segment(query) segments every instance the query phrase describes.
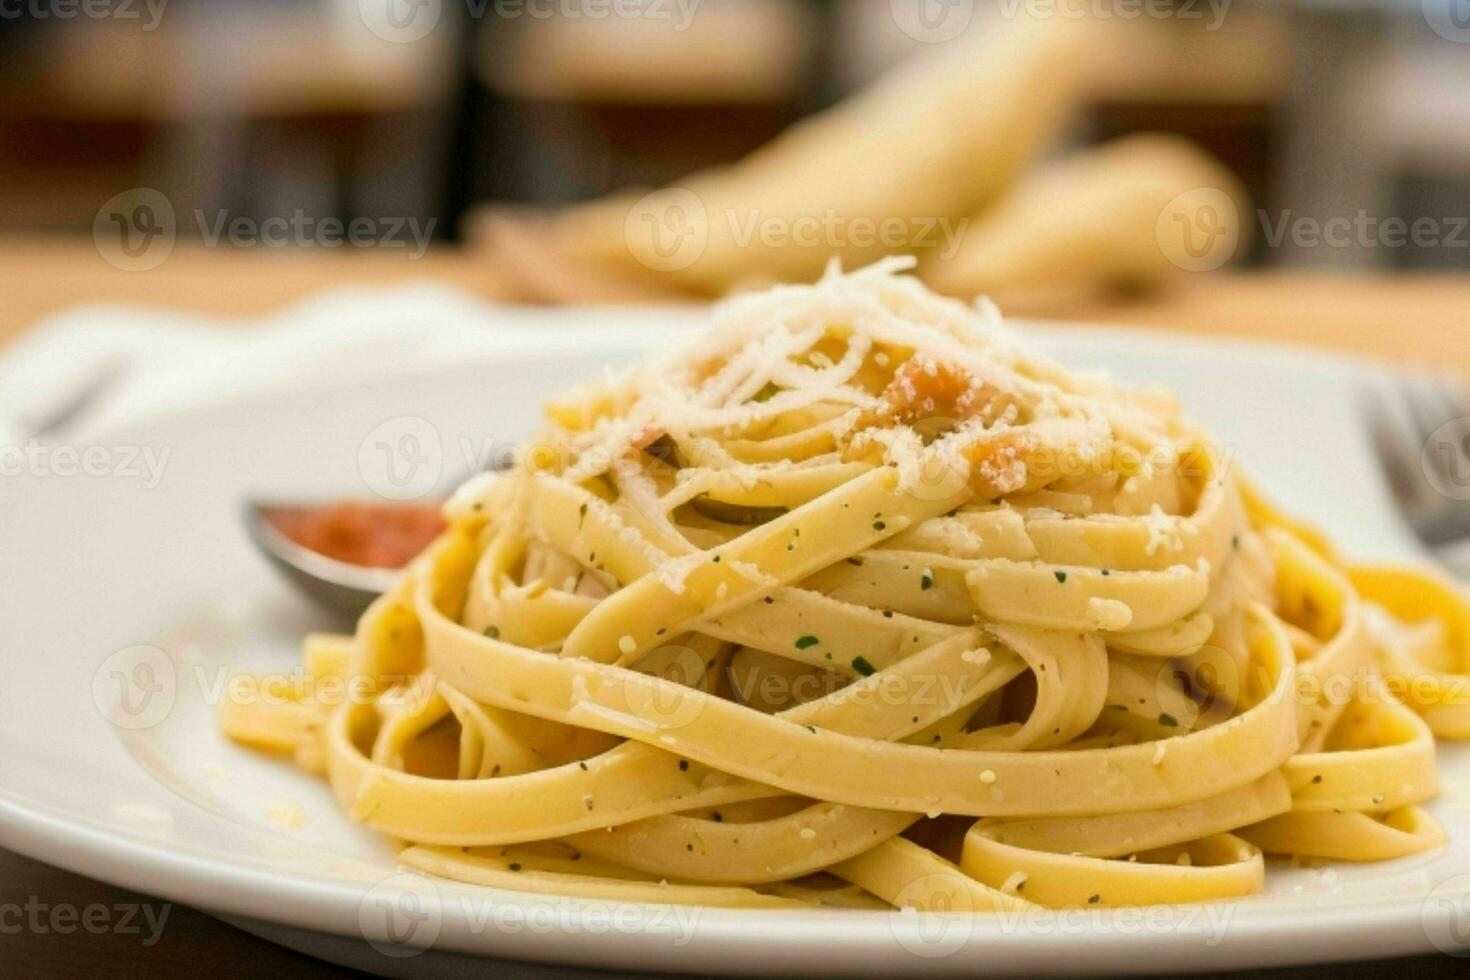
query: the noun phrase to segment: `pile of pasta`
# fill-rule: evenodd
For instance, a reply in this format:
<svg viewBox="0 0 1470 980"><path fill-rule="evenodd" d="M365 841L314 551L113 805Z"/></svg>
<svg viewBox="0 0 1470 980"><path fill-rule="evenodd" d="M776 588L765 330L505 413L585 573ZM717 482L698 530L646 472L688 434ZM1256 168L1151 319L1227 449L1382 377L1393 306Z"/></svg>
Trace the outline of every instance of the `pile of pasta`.
<svg viewBox="0 0 1470 980"><path fill-rule="evenodd" d="M1435 737L1469 737L1470 610L1459 591L1425 571L1345 565L1320 536L1275 512L1162 392L1131 391L1028 352L990 308L938 298L889 262L728 302L699 342L550 404L547 424L508 471L477 476L445 506L451 526L347 636L308 638L305 669L320 685L288 685L292 699L233 699L222 712L225 732L325 775L350 816L399 843L401 864L449 879L520 891L619 900L743 907L823 905L984 911L1194 902L1261 890L1268 856L1374 862L1427 851L1444 838L1421 804L1436 794Z"/></svg>

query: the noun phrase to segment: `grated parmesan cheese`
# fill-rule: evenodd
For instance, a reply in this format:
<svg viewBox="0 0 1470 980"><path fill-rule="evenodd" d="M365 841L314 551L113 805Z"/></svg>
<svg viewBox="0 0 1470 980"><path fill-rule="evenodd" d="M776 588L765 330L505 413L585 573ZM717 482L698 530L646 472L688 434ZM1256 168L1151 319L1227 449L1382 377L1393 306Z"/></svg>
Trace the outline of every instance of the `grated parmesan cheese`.
<svg viewBox="0 0 1470 980"><path fill-rule="evenodd" d="M1166 514L1160 505L1155 503L1148 514L1143 519L1148 538L1145 548L1145 553L1152 558L1162 548L1172 551L1182 550L1184 546L1180 530L1180 523L1178 519Z"/></svg>
<svg viewBox="0 0 1470 980"><path fill-rule="evenodd" d="M1131 608L1120 600L1097 597L1088 598L1087 609L1096 629L1102 631L1118 631L1126 629L1132 623L1133 613Z"/></svg>

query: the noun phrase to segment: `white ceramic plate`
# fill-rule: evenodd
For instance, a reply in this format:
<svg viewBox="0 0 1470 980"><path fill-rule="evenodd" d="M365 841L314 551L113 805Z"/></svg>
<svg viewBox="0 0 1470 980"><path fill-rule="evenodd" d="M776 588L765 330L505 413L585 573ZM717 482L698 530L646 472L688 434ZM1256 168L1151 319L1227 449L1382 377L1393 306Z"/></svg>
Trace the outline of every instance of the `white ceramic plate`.
<svg viewBox="0 0 1470 980"><path fill-rule="evenodd" d="M255 929L292 942L316 931L319 951L381 970L413 972L463 956L491 956L570 965L713 972L998 974L1209 970L1407 954L1470 943L1470 753L1464 745L1441 748L1446 795L1432 806L1453 840L1443 852L1389 863L1316 869L1270 868L1266 893L1245 901L1192 909L1074 913L1007 919L847 912L765 913L554 901L398 875L386 842L344 819L319 781L224 741L211 721L232 669L291 670L300 633L323 623L251 552L238 517L246 493L318 494L417 491L452 479L465 465L462 452L501 449L529 430L544 395L661 341L586 332L555 355L509 353L395 381L319 390L181 415L104 438L111 476L28 475L0 478L0 844L78 872L257 924ZM1030 328L1063 361L1171 386L1282 503L1324 525L1355 555L1401 558L1415 551L1393 516L1352 404L1359 367L1324 355L1144 334L1037 328ZM161 483L120 473L131 446L169 452ZM363 943L389 934L413 944L434 944L428 957L381 942L382 954Z"/></svg>

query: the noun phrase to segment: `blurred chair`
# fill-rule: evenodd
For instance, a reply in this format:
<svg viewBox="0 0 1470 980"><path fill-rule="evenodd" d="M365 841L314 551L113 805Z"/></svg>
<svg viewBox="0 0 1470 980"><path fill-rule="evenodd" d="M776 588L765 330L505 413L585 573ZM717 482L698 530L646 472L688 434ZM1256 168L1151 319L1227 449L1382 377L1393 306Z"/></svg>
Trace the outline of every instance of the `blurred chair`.
<svg viewBox="0 0 1470 980"><path fill-rule="evenodd" d="M1343 100L1357 120L1358 154L1368 168L1372 194L1362 203L1376 219L1396 218L1410 227L1421 221L1426 234L1380 241L1377 247L1361 248L1359 262L1398 268L1470 268L1470 131L1470 50L1413 29L1394 41L1381 43L1361 67Z"/></svg>
<svg viewBox="0 0 1470 980"><path fill-rule="evenodd" d="M181 216L197 210L255 219L301 211L313 218L426 216L438 208L446 131L445 111L460 64L456 51L458 24L450 23L416 44L394 44L372 35L347 3L202 4L166 8L156 30L144 30L135 20L85 19L31 25L0 72L6 83L0 101L0 145L5 146L0 223L10 227L87 227L105 199L132 186L150 186L165 192ZM180 217L181 234L193 225Z"/></svg>
<svg viewBox="0 0 1470 980"><path fill-rule="evenodd" d="M687 23L677 3L648 4L642 16L581 16L573 3L561 16L487 16L481 24L473 58L473 75L495 100L493 128L504 136L477 169L495 178L477 197L545 203L583 198L632 185L658 185L711 165L733 161L769 140L812 107L819 19L809 0L705 0L688 6Z"/></svg>

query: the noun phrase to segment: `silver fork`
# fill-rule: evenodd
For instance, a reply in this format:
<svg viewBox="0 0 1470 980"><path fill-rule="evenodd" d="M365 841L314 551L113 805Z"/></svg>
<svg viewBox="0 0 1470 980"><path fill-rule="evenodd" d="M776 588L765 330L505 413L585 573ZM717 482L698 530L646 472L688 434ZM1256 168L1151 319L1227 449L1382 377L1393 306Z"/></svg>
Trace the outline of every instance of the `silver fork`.
<svg viewBox="0 0 1470 980"><path fill-rule="evenodd" d="M1470 401L1460 383L1446 379L1403 377L1381 385L1365 385L1360 396L1370 437L1402 515L1419 540L1442 561L1461 571L1467 570L1466 557L1470 555Z"/></svg>
<svg viewBox="0 0 1470 980"><path fill-rule="evenodd" d="M116 357L106 361L90 372L47 406L37 416L25 416L6 425L0 425L0 446L11 440L17 443L53 436L72 426L91 411L113 391L126 374L128 365L122 357Z"/></svg>

